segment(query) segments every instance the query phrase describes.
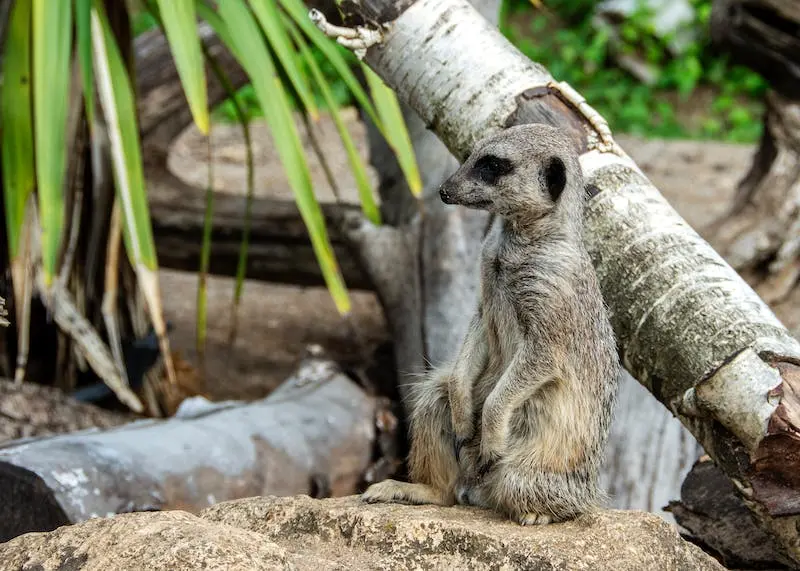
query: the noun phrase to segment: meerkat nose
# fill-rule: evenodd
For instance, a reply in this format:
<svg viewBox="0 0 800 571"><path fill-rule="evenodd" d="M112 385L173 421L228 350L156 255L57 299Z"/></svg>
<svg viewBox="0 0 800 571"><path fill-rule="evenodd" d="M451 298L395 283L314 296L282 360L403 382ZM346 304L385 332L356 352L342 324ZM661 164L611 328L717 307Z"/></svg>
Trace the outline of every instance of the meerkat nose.
<svg viewBox="0 0 800 571"><path fill-rule="evenodd" d="M439 190L440 197L442 201L446 204L450 204L450 202L451 198L444 185L442 185Z"/></svg>

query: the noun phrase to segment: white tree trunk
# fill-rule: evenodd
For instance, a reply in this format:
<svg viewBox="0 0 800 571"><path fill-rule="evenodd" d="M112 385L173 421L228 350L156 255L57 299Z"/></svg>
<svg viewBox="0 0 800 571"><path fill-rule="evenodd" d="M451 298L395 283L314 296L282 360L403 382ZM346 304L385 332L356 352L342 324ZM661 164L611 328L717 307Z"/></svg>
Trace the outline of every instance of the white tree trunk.
<svg viewBox="0 0 800 571"><path fill-rule="evenodd" d="M367 50L366 61L445 143L455 157L464 159L478 140L511 124L538 121L563 126L574 138L588 184L599 190L587 207L586 240L610 311L624 366L680 420L739 487L759 521L778 536L786 553L800 562L796 525L800 524L800 506L796 500L800 487L800 375L800 347L765 304L722 258L680 217L626 155L612 152L597 123L591 124L548 85L552 78L544 68L527 60L464 0L361 0L361 11L380 23L388 22L382 43ZM379 233L362 222L355 233L364 252L369 250L367 235ZM408 292L396 287L397 295Z"/></svg>

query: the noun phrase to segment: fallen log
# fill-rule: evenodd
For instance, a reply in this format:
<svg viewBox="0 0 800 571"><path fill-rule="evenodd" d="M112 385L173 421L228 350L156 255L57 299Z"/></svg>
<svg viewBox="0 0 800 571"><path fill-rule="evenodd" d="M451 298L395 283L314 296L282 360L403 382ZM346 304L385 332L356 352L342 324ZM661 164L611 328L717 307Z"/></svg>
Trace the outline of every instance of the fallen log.
<svg viewBox="0 0 800 571"><path fill-rule="evenodd" d="M706 550L716 554L729 569L783 569L792 568L792 562L781 555L775 540L759 527L755 519L738 494L732 482L707 456L695 463L682 484L680 501L670 501L668 508L680 526L688 530L688 537Z"/></svg>
<svg viewBox="0 0 800 571"><path fill-rule="evenodd" d="M371 461L375 434L376 403L332 362L311 357L303 362L296 373L265 399L247 404L236 402L213 403L197 398L186 401L176 416L167 420L143 420L105 431L92 430L46 438L15 441L0 447L0 543L28 531L45 531L100 515L137 511L179 509L196 511L220 501L258 495L293 495L336 496L355 493Z"/></svg>

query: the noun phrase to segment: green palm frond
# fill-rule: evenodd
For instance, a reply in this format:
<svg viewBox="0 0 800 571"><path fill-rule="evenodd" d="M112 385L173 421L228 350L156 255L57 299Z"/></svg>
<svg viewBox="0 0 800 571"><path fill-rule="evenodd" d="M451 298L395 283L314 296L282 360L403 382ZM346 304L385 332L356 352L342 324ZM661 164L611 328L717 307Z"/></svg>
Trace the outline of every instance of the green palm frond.
<svg viewBox="0 0 800 571"><path fill-rule="evenodd" d="M94 141L96 128L107 134L125 248L166 359L168 374L173 375L158 283L158 264L148 204L133 84L121 46L106 15L107 4L100 0L14 0L4 48L2 98L0 102L2 178L10 259L15 260L25 219L26 205L35 196L38 253L36 270L47 290L62 258L64 237L71 234L72 217L65 217L68 161L68 94L78 89L83 94L84 116ZM198 21L206 21L248 74L300 212L324 278L337 309L344 315L350 310L350 300L315 193L303 143L297 127L298 115L315 122L324 104L339 134L355 181L365 217L379 225L380 211L364 163L336 107L345 92L365 111L394 150L414 193L419 191L419 175L397 102L390 90L368 75L368 87L360 85L353 68L358 65L342 47L320 33L308 17L308 10L300 0L147 0L138 4L165 33L194 122L200 132L207 135L210 127L204 47L197 31ZM248 239L245 235L237 278L237 301L245 278ZM208 269L211 220L209 207L204 226L204 271ZM248 135L246 113L237 108ZM247 194L252 199L252 180ZM254 166L248 165L249 180Z"/></svg>

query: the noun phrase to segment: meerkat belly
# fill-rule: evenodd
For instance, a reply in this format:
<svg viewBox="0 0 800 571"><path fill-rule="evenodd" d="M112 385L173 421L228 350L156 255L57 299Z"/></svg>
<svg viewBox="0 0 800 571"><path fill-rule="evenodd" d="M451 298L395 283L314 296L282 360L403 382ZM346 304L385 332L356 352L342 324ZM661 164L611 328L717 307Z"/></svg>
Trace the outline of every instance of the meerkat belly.
<svg viewBox="0 0 800 571"><path fill-rule="evenodd" d="M536 395L521 406L512 416L510 452L521 460L545 471L564 473L575 471L587 460L587 451L594 447L599 428L593 425L592 398L581 389L577 379L570 379L563 375L540 389Z"/></svg>

